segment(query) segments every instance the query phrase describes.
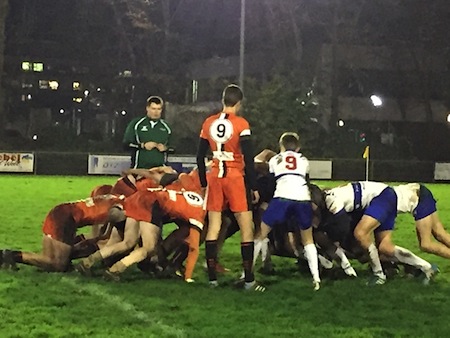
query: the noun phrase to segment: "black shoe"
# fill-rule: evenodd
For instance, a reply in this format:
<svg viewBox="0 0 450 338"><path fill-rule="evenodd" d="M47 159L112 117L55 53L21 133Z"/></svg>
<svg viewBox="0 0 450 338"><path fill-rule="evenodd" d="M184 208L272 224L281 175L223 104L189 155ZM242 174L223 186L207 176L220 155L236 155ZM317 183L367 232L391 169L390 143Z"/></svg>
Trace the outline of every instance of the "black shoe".
<svg viewBox="0 0 450 338"><path fill-rule="evenodd" d="M2 253L2 259L3 267L6 269L10 269L16 271L18 270L15 260L14 261L13 251L4 249Z"/></svg>
<svg viewBox="0 0 450 338"><path fill-rule="evenodd" d="M92 269L88 267L81 261L81 262L77 264L74 266L74 270L81 274L82 275L88 277L92 277L93 273L92 274Z"/></svg>
<svg viewBox="0 0 450 338"><path fill-rule="evenodd" d="M120 282L121 279L120 274L119 272L112 272L109 270L105 270L103 274L103 278L108 281Z"/></svg>

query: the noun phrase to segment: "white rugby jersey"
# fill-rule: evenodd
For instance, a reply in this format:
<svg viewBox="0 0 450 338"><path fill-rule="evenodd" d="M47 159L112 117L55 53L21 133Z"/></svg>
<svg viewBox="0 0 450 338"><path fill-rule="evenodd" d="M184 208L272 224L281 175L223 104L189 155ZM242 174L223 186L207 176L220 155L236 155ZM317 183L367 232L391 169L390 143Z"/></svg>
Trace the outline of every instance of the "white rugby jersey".
<svg viewBox="0 0 450 338"><path fill-rule="evenodd" d="M418 206L419 200L420 184L418 183L403 184L405 185L394 186L393 188L397 196L397 213L413 213L413 210Z"/></svg>
<svg viewBox="0 0 450 338"><path fill-rule="evenodd" d="M380 182L362 181L360 182L354 182L325 191L325 200L327 208L332 214L336 214L343 210L350 213L356 209L364 209L369 205L373 198L377 197L384 189L388 187L386 184Z"/></svg>
<svg viewBox="0 0 450 338"><path fill-rule="evenodd" d="M274 197L282 198L299 201L309 201L311 198L306 178L309 173L309 160L301 154L294 151L286 151L278 154L269 160L269 172L274 174L276 181L276 189L274 193Z"/></svg>

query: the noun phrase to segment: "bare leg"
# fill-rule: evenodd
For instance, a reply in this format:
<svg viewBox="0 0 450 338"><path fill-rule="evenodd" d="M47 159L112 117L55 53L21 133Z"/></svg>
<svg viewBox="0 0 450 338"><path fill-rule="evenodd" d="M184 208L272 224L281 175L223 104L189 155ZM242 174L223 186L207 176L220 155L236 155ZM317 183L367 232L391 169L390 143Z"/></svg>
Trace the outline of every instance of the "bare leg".
<svg viewBox="0 0 450 338"><path fill-rule="evenodd" d="M318 267L318 263L317 250L313 240L313 234L312 227L305 230L301 230L301 238L304 249L304 253L308 261L309 268L313 279L314 286L314 290L318 290L320 287L320 280Z"/></svg>
<svg viewBox="0 0 450 338"><path fill-rule="evenodd" d="M43 236L43 253L36 253L22 252L22 263L30 265L36 266L47 271L57 271L62 272L66 270L68 264L71 251L71 246L67 244L57 241L47 236Z"/></svg>
<svg viewBox="0 0 450 338"><path fill-rule="evenodd" d="M442 224L439 220L436 213L435 213L422 219L416 221L416 232L420 247L422 251L430 253L446 258L450 258L450 236L444 229ZM439 242L434 242L431 237L434 236Z"/></svg>
<svg viewBox="0 0 450 338"><path fill-rule="evenodd" d="M121 273L130 266L143 260L147 257L152 255L155 252L159 237L160 233L160 228L154 224L147 222L140 221L139 224L139 228L142 240L142 247L135 248L130 254L112 266L109 271L113 273Z"/></svg>
<svg viewBox="0 0 450 338"><path fill-rule="evenodd" d="M103 260L116 254L123 253L133 248L136 244L139 238L139 222L131 218L127 218L125 225L124 236L123 240L117 242L118 236L117 238L118 232L112 236L108 242L108 244L98 251L97 251L81 261L79 265L82 269L75 268L78 270L83 270L90 269L95 263Z"/></svg>
<svg viewBox="0 0 450 338"><path fill-rule="evenodd" d="M368 251L370 261L370 265L374 275L380 279L380 285L386 278L382 268L379 256L378 251L372 239L372 235L374 231L380 224L376 219L372 217L367 215L363 215L363 216L357 225L354 231L355 237L363 248Z"/></svg>

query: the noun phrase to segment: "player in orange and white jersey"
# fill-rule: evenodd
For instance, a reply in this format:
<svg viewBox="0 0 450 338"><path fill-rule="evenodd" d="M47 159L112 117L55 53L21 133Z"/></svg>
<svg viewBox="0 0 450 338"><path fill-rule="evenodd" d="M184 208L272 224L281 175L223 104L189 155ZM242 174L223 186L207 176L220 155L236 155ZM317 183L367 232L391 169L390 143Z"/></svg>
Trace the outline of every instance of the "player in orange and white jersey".
<svg viewBox="0 0 450 338"><path fill-rule="evenodd" d="M219 113L208 117L202 125L197 156L197 164L202 188L206 188L206 207L209 223L205 246L210 286L214 287L218 285L215 265L217 260L217 241L222 221L222 213L224 205L228 205L237 218L241 233L241 252L245 275L245 289L250 290L264 291L264 288L255 283L253 271L254 230L252 218L251 205L259 200L254 169L254 163L250 138L251 134L249 123L246 119L238 115L240 111L243 95L241 89L235 85L230 85L225 88L222 96L223 110ZM209 148L213 154L213 161L210 176L207 182L204 159Z"/></svg>
<svg viewBox="0 0 450 338"><path fill-rule="evenodd" d="M47 271L64 271L68 268L77 230L79 228L90 225L105 223L109 216L110 209L116 205L122 205L123 201L123 196L109 195L102 195L73 202L65 203L56 206L49 212L44 221L43 228L43 248L42 253L34 253L22 251L17 251L3 250L3 262L11 266L15 263L20 263L37 266Z"/></svg>

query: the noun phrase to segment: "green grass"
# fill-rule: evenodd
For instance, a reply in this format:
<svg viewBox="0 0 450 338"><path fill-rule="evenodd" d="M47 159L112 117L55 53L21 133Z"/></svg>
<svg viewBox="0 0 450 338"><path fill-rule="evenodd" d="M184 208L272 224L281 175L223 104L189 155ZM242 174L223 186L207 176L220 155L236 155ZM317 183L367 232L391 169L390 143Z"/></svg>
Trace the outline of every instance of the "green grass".
<svg viewBox="0 0 450 338"><path fill-rule="evenodd" d="M121 283L104 282L100 277L83 278L74 273L61 274L40 272L33 267L23 266L16 272L6 270L0 271L0 337L241 337L446 337L450 332L450 308L447 303L450 292L450 265L448 260L419 253L412 217L408 215L399 215L393 238L398 244L408 248L422 257L439 265L442 272L430 286L424 287L418 281L396 277L383 286L372 288L364 286L368 275L367 267L354 264L361 278L351 280L324 280L320 292L312 292L309 274L298 270L292 260L275 257L277 276L258 276L269 288L264 294L248 293L233 288L232 284L240 270L239 240L236 236L226 243L221 261L233 271L221 277L222 287L212 290L207 287L206 276L201 266L203 255L195 272L197 283L188 285L176 280L156 280L147 278L134 268L127 271ZM94 185L114 182L112 177L58 177L1 175L0 248L12 248L40 252L42 234L41 229L42 221L49 210L58 203L87 197ZM429 185L438 200L439 214L444 224L450 224L450 211L446 201L450 195L447 185ZM318 182L332 186L334 182Z"/></svg>

